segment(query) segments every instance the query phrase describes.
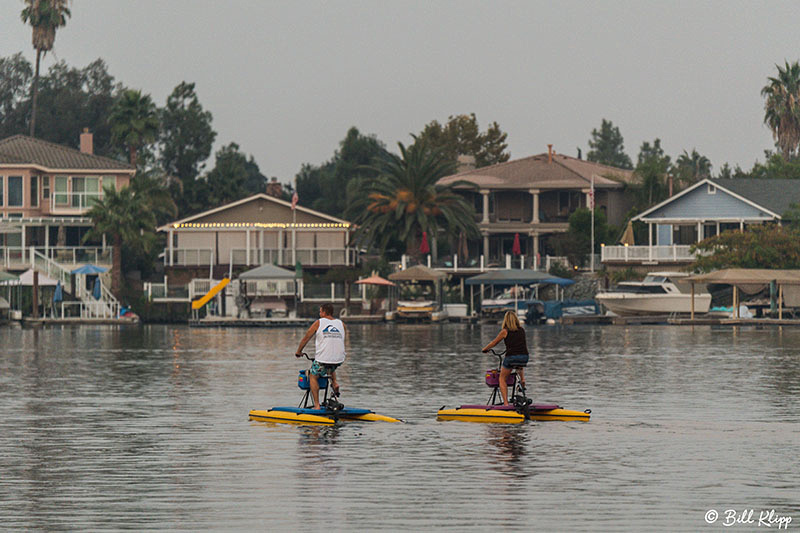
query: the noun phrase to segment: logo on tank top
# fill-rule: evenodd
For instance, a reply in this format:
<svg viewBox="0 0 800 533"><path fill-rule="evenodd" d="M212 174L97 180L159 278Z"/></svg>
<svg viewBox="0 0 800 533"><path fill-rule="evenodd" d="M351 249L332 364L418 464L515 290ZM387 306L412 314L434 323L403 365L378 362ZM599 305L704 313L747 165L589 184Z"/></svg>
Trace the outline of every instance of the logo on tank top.
<svg viewBox="0 0 800 533"><path fill-rule="evenodd" d="M323 337L336 338L341 338L342 336L340 331L334 325L330 324L322 330Z"/></svg>

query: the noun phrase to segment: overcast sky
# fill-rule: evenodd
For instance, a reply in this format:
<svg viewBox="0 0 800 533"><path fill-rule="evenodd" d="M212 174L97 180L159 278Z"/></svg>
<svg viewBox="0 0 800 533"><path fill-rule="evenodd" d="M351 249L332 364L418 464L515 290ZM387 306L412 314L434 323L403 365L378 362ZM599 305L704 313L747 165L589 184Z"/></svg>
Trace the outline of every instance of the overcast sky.
<svg viewBox="0 0 800 533"><path fill-rule="evenodd" d="M215 149L232 141L254 157L263 173L289 183L304 163L319 164L329 159L351 125L376 136L392 150L434 119L445 122L450 115L475 112L483 130L494 120L507 132L512 159L545 152L548 142L559 152L575 156L579 146L586 155L590 133L606 117L622 130L627 154L635 161L641 143L659 137L666 152L673 157L695 148L713 162L715 172L725 162L747 169L775 144L764 123L761 89L776 72L775 63L800 60L800 2L709 2L429 1L386 1L284 2L220 0L73 0L71 20L57 34L54 52L44 59L43 72L58 59L81 68L100 56L117 81L150 94L159 107L180 81L195 82L200 101L213 115L213 127L218 133ZM21 50L32 63L31 30L20 21L22 0L3 0L0 6L0 55L6 57Z"/></svg>

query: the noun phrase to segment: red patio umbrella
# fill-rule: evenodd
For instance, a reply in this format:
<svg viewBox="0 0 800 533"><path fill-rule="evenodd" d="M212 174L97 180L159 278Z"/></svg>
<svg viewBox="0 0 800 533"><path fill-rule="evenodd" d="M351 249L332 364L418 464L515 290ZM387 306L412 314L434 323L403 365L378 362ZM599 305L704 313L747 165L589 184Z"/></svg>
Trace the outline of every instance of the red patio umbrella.
<svg viewBox="0 0 800 533"><path fill-rule="evenodd" d="M515 255L521 255L521 249L519 233L515 233L512 249L512 253Z"/></svg>
<svg viewBox="0 0 800 533"><path fill-rule="evenodd" d="M422 241L420 247L420 251L422 254L426 254L430 252L430 248L428 242L427 236L427 232L423 231L422 236Z"/></svg>

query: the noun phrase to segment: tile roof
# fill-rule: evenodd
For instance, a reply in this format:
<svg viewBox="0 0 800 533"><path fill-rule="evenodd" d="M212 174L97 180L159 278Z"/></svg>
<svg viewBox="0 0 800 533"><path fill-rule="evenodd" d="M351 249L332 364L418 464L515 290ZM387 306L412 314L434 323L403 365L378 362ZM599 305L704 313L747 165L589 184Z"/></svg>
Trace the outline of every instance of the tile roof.
<svg viewBox="0 0 800 533"><path fill-rule="evenodd" d="M714 179L710 182L741 196L779 215L783 215L789 208L791 204L800 203L800 180L790 179L766 179L733 178L729 179Z"/></svg>
<svg viewBox="0 0 800 533"><path fill-rule="evenodd" d="M595 176L595 188L619 188L624 183L630 183L633 179L633 171L616 168L601 164L578 159L561 154L552 154L552 163L548 163L548 153L543 153L494 165L461 172L441 179L438 184L446 185L462 180L474 183L480 187L495 189L526 189L531 188L548 189L585 188L590 185L592 176Z"/></svg>
<svg viewBox="0 0 800 533"><path fill-rule="evenodd" d="M0 164L25 164L36 165L51 169L71 169L135 171L132 165L109 158L96 155L83 153L73 148L49 142L23 135L15 135L0 141Z"/></svg>

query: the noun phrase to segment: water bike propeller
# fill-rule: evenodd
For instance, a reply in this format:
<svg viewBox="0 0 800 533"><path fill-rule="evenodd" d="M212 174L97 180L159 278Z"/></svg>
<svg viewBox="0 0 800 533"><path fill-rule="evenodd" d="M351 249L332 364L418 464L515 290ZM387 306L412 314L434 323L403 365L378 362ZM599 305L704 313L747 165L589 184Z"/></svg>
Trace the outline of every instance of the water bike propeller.
<svg viewBox="0 0 800 533"><path fill-rule="evenodd" d="M318 376L317 380L322 397L320 403L321 409L314 409L311 397L311 386L310 369L299 371L297 385L305 393L298 407L276 407L266 410L250 410L249 415L250 420L268 422L310 425L333 425L340 420L350 420L399 422L401 420L375 413L368 409L363 409L346 407L339 399L338 393L329 386L329 377ZM299 355L294 354L298 357L304 356L313 363L314 359L304 353Z"/></svg>
<svg viewBox="0 0 800 533"><path fill-rule="evenodd" d="M553 421L568 421L572 420L589 421L591 410L577 411L564 409L556 404L535 404L532 399L527 397L525 387L517 379L517 371L522 366L513 366L506 380L508 391L509 405L502 405L502 399L499 389L501 368L504 352L497 352L490 350L499 359L497 368L487 370L485 378L486 385L493 390L486 404L466 404L456 408L447 409L444 405L438 412L437 416L439 420L452 420L478 422L511 423L520 423L526 420Z"/></svg>

